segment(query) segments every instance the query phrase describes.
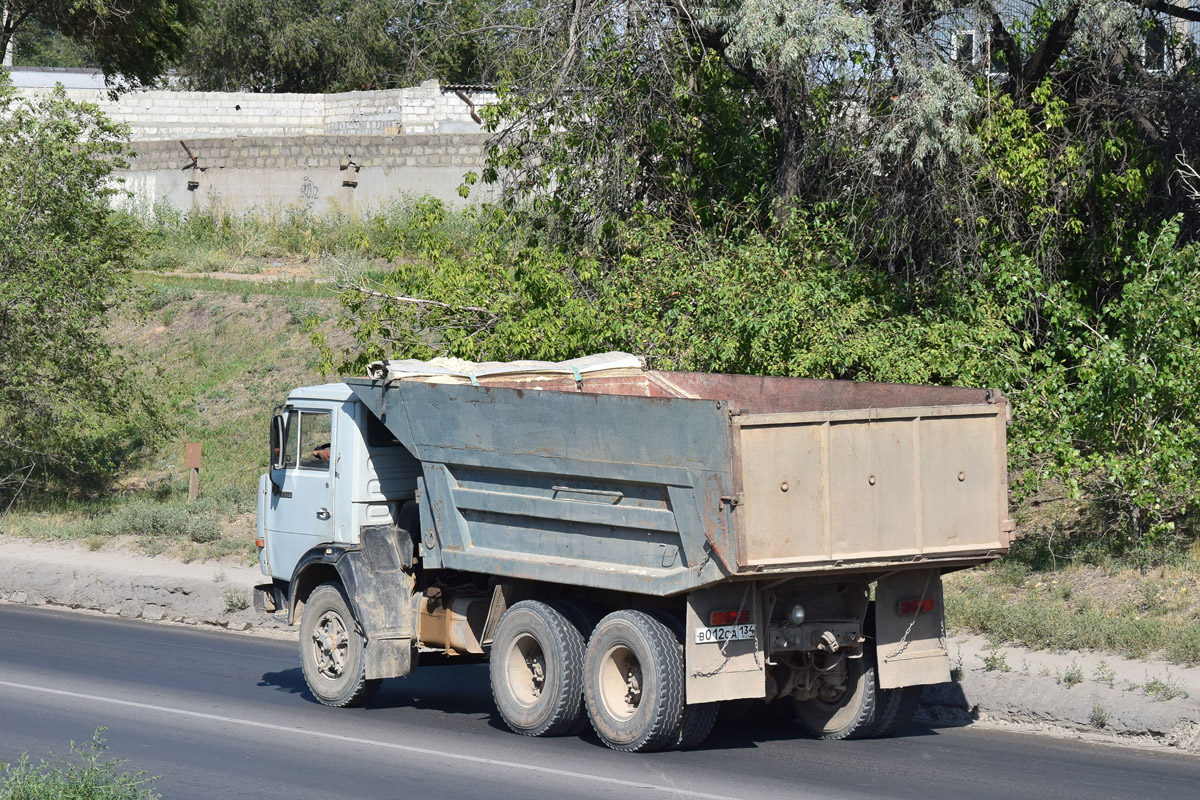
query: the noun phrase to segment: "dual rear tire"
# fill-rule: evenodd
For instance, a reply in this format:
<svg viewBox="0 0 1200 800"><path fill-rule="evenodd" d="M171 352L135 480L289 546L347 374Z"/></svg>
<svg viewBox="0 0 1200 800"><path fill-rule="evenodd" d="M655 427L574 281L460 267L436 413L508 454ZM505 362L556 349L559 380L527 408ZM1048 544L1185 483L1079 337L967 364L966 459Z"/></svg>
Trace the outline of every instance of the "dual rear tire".
<svg viewBox="0 0 1200 800"><path fill-rule="evenodd" d="M611 749L635 752L699 745L712 729L716 714L716 704L688 706L685 700L685 677L681 620L677 626L669 617L630 610L616 611L595 623L595 615L579 604L563 601L555 603L524 601L511 606L498 625L492 647L490 672L493 695L502 720L515 732L534 737L575 733L588 721L602 741Z"/></svg>

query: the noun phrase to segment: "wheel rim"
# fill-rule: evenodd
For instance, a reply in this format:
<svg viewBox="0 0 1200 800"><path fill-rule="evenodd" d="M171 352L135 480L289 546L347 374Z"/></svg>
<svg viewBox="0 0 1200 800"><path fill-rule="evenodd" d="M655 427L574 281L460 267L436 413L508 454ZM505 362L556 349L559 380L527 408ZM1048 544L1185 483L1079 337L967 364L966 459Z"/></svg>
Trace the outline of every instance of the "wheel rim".
<svg viewBox="0 0 1200 800"><path fill-rule="evenodd" d="M345 673L346 659L349 646L349 637L342 617L333 610L324 613L317 621L312 634L312 650L318 673L329 680L337 680Z"/></svg>
<svg viewBox="0 0 1200 800"><path fill-rule="evenodd" d="M514 700L526 708L536 705L542 695L546 680L546 658L540 643L532 636L527 634L518 637L514 640L505 657L505 673L507 682Z"/></svg>
<svg viewBox="0 0 1200 800"><path fill-rule="evenodd" d="M643 675L639 660L631 649L622 645L618 645L608 649L602 657L598 674L598 694L607 713L617 720L624 722L632 718L638 712L642 698L643 685Z"/></svg>

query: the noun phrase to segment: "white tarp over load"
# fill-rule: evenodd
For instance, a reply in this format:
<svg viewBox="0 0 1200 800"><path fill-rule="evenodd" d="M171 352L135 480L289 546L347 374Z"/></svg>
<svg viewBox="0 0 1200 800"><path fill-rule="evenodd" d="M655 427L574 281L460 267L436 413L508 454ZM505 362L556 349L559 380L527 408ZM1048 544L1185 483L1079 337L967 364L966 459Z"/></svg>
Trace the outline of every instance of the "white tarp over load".
<svg viewBox="0 0 1200 800"><path fill-rule="evenodd" d="M366 370L372 379L389 381L411 380L433 383L487 384L498 380L508 383L519 381L537 382L549 378L570 378L580 382L585 377L611 377L642 374L645 367L643 359L631 354L620 352L609 352L558 362L521 360L505 362L473 362L451 358L439 358L426 361L413 359L372 362Z"/></svg>

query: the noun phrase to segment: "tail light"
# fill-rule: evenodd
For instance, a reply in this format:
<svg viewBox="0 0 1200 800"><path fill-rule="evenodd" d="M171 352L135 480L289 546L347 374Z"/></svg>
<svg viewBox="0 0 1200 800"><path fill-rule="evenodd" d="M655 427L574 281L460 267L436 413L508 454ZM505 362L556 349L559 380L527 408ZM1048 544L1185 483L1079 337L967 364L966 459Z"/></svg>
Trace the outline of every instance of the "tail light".
<svg viewBox="0 0 1200 800"><path fill-rule="evenodd" d="M928 613L934 611L936 607L936 603L934 598L925 598L923 599L903 600L898 603L898 612L902 615L915 615L919 613Z"/></svg>
<svg viewBox="0 0 1200 800"><path fill-rule="evenodd" d="M710 614L710 626L721 626L748 623L750 620L750 612L746 610L738 611L715 611Z"/></svg>

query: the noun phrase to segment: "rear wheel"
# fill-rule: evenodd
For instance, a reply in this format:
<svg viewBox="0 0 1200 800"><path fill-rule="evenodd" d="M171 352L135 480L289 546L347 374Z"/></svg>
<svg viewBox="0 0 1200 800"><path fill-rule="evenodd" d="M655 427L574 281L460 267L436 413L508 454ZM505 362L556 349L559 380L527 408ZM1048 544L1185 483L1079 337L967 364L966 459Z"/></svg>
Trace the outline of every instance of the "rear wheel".
<svg viewBox="0 0 1200 800"><path fill-rule="evenodd" d="M588 715L598 736L612 749L635 752L655 750L675 745L680 735L684 711L684 665L682 653L674 634L662 621L640 611L622 610L606 616L594 630L587 648L584 694Z"/></svg>
<svg viewBox="0 0 1200 800"><path fill-rule="evenodd" d="M685 704L680 729L672 748L682 750L697 747L705 741L711 732L717 720L720 704L715 703ZM686 625L681 614L671 611L652 612L652 616L664 623L674 634L686 663Z"/></svg>
<svg viewBox="0 0 1200 800"><path fill-rule="evenodd" d="M846 680L843 690L828 697L818 698L795 702L796 720L805 730L816 738L832 740L854 738L863 738L870 735L876 718L877 688L874 663L867 654L855 659L846 659Z"/></svg>
<svg viewBox="0 0 1200 800"><path fill-rule="evenodd" d="M556 736L578 731L583 720L582 697L584 645L582 634L561 612L542 602L523 600L507 610L497 626L490 657L490 674L493 697L501 717L514 732L530 736Z"/></svg>
<svg viewBox="0 0 1200 800"><path fill-rule="evenodd" d="M324 583L315 588L305 603L300 625L300 649L302 672L310 690L320 703L335 707L362 706L375 692L381 683L379 679L369 680L365 678L365 639L355 620L339 583Z"/></svg>
<svg viewBox="0 0 1200 800"><path fill-rule="evenodd" d="M907 686L891 689L879 689L877 694L875 719L871 728L865 735L866 737L877 738L887 737L895 734L909 724L918 709L924 686Z"/></svg>

